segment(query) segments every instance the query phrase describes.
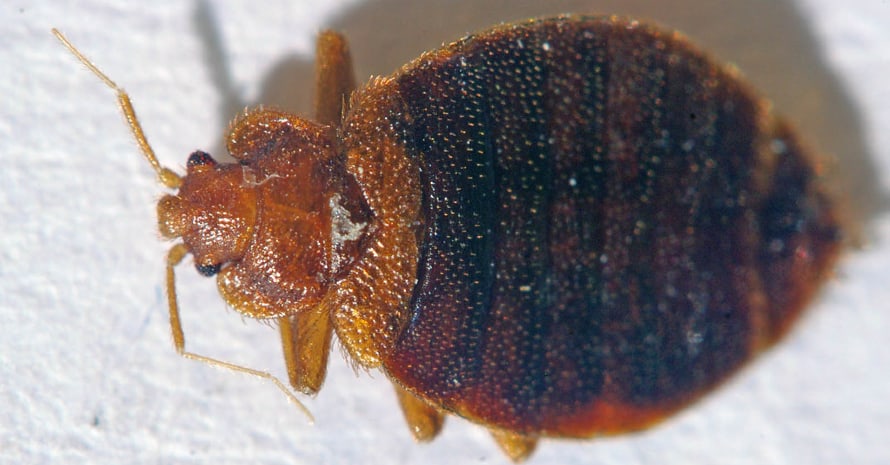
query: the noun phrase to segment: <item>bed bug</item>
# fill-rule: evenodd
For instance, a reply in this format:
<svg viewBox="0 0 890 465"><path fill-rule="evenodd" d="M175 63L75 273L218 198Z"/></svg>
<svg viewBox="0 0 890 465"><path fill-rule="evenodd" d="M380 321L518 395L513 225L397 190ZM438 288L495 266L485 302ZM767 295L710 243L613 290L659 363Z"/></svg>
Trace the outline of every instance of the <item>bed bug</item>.
<svg viewBox="0 0 890 465"><path fill-rule="evenodd" d="M174 285L174 267L189 253L201 275L215 276L224 301L244 315L278 322L290 384L301 393L316 393L322 385L334 332L356 366L384 371L392 381L409 427L418 440L432 439L439 431L445 414L455 414L489 429L499 445L515 461L529 456L540 438L617 434L648 428L712 390L754 356L781 339L831 272L843 242L837 204L819 181L819 165L788 124L729 67L717 64L679 34L625 18L568 15L497 26L422 55L390 76L374 78L356 90L346 39L334 32L321 33L318 46L315 121L263 107L245 112L233 122L225 142L236 163L220 163L203 151L190 154L184 177L160 166L144 136L127 95L72 48L77 56L115 90L138 143L164 185L176 191L158 202L159 227L165 238L181 240L168 253L167 280L171 324L176 349L183 355L268 377L272 376L186 352Z"/></svg>

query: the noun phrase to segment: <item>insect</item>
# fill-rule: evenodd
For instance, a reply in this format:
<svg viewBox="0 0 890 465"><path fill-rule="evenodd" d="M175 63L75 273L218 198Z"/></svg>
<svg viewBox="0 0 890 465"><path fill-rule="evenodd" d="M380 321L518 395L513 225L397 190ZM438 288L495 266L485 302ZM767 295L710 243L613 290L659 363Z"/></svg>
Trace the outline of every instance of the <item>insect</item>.
<svg viewBox="0 0 890 465"><path fill-rule="evenodd" d="M128 96L61 37L68 47L115 91L143 153L164 185L175 191L158 201L159 228L166 238L180 240L168 253L167 273L170 319L176 350L189 357L269 378L288 390L271 375L186 352L174 285L174 267L190 254L202 275L215 276L224 301L244 315L278 322L290 384L302 393L320 390L334 333L356 366L382 370L392 380L409 427L417 440L429 440L439 432L445 414L456 414L489 429L499 445L514 460L526 459L541 438L616 434L648 428L712 390L747 361L783 337L830 273L841 250L843 235L836 205L819 181L819 162L807 152L789 125L730 68L715 63L679 34L628 19L568 15L497 26L422 55L390 76L376 78L356 89L346 41L339 33L323 32L318 42L315 120L263 108L247 111L233 123L225 141L235 163L219 163L203 151L190 154L184 177L160 165L140 128Z"/></svg>

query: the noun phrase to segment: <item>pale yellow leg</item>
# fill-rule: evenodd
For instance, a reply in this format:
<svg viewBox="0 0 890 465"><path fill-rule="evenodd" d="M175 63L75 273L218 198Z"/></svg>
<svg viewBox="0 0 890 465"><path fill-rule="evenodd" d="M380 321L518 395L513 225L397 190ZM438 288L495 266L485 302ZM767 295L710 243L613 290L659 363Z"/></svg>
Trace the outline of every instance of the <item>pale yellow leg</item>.
<svg viewBox="0 0 890 465"><path fill-rule="evenodd" d="M284 354L290 383L297 390L307 394L314 394L318 392L325 378L333 330L331 324L330 315L319 306L314 312L302 312L296 315L279 318L279 324Z"/></svg>
<svg viewBox="0 0 890 465"><path fill-rule="evenodd" d="M536 438L525 436L510 432L492 429L490 431L495 440L502 450L515 462L522 462L533 452L536 446L538 439Z"/></svg>
<svg viewBox="0 0 890 465"><path fill-rule="evenodd" d="M444 414L440 411L425 401L417 397L394 382L394 387L406 421L413 436L418 442L425 442L434 438L441 430L444 420Z"/></svg>

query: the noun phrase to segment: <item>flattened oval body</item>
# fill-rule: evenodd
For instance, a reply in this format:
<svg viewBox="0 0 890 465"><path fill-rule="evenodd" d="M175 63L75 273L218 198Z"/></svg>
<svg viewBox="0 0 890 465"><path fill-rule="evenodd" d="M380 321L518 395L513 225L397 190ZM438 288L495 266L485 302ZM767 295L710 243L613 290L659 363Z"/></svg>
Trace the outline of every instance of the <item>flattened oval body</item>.
<svg viewBox="0 0 890 465"><path fill-rule="evenodd" d="M787 125L731 69L716 64L677 34L623 20L569 16L497 27L422 56L391 77L375 81L355 95L343 126L345 150L372 153L382 133L413 168L398 175L403 179L418 178L419 214L413 225L417 243L416 280L389 350L381 351L382 366L394 381L430 404L494 428L529 436L582 437L642 429L703 395L786 332L829 271L837 255L841 237L836 211L817 180L817 167ZM382 186L374 194L386 198L388 187ZM377 218L384 223L400 221L393 216Z"/></svg>
<svg viewBox="0 0 890 465"><path fill-rule="evenodd" d="M836 207L819 180L819 167L784 121L729 68L716 64L679 35L622 18L564 16L496 27L421 56L391 76L374 79L356 92L345 38L327 31L318 40L316 122L263 107L245 113L231 126L226 147L237 163L217 163L208 153L194 152L183 177L160 165L141 130L128 96L57 33L74 54L115 91L141 150L165 186L176 191L158 201L158 221L163 237L178 240L167 257L168 306L174 346L185 357L274 380L269 374L187 351L176 298L174 268L189 253L202 274L215 275L222 298L244 316L274 320L279 327L290 384L299 392L316 393L323 383L333 333L356 366L383 369L394 383L409 426L417 439L430 439L438 433L444 413L454 413L486 426L511 459L529 456L539 436L584 437L643 429L701 397L786 333L833 268L843 236Z"/></svg>

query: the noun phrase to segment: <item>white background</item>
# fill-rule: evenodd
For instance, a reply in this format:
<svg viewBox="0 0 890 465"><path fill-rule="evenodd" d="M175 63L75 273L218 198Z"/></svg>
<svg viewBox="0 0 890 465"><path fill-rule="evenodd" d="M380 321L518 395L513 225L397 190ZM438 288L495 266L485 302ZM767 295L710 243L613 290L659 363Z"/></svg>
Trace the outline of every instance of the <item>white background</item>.
<svg viewBox="0 0 890 465"><path fill-rule="evenodd" d="M427 446L412 443L386 379L378 373L354 375L335 350L327 383L318 398L304 400L318 420L313 426L270 384L184 360L173 352L163 294L164 245L155 230L154 203L161 192L119 115L113 94L73 59L48 33L58 26L132 96L145 129L163 163L179 170L189 152L199 147L217 152L226 122L244 102L284 103L307 110L313 37L321 27L337 27L363 38L354 43L360 76L388 72L426 48L501 19L519 19L520 10L502 4L482 13L459 1L460 7L395 0L220 2L208 14L196 13L197 3L173 1L120 3L99 1L3 2L0 12L0 306L0 464L77 463L264 463L507 463L483 429L450 417L440 438ZM530 463L663 464L781 464L890 463L890 314L890 215L876 213L866 225L866 247L848 253L837 275L791 337L709 398L661 426L643 434L582 442L544 441ZM877 190L890 187L890 2L875 0L799 0L792 4L811 39L807 46L837 83L858 118L856 140L872 158ZM189 349L282 374L277 332L226 309L209 279L199 278L188 265L180 267L179 287ZM666 13L668 25L687 17L709 26L690 35L723 37L743 44L761 33L734 26L734 13L685 6ZM816 130L817 145L839 151L825 131ZM548 7L540 12L580 11L576 3ZM810 111L787 110L793 119L806 120ZM214 45L207 27L218 27L220 39ZM779 26L775 48L787 46ZM734 2L759 7L771 1ZM782 66L768 66L782 81ZM205 58L218 46L218 59ZM793 78L792 88L806 85Z"/></svg>

